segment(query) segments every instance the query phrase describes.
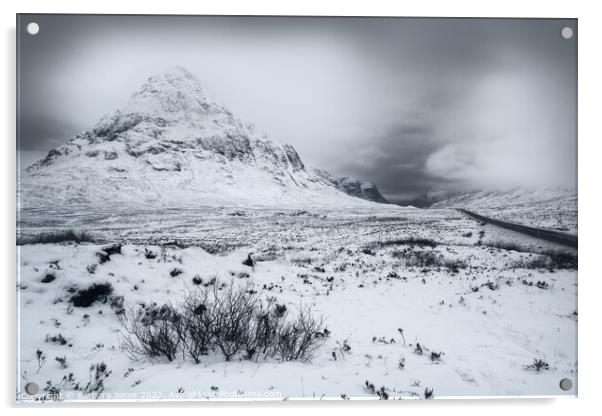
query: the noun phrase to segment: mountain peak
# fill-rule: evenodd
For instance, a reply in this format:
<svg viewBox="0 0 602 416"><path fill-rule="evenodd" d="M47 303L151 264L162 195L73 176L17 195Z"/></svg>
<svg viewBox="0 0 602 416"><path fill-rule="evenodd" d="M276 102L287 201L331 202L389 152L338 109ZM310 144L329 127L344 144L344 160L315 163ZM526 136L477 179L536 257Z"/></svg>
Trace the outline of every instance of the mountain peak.
<svg viewBox="0 0 602 416"><path fill-rule="evenodd" d="M174 67L158 75L150 77L141 87L138 91L134 93L121 111L123 113L137 113L151 115L170 113L174 113L205 112L208 105L200 83L190 72L183 68L179 67Z"/></svg>
<svg viewBox="0 0 602 416"><path fill-rule="evenodd" d="M35 205L53 195L57 204L88 203L104 205L115 203L144 201L153 206L181 206L190 204L221 205L257 204L279 206L283 204L302 205L307 203L332 206L366 206L359 198L375 200L363 183L345 183L339 186L308 172L293 146L280 143L256 132L252 125L237 118L223 105L207 101L197 79L183 68L177 67L150 78L132 95L127 103L70 141L50 151L46 157L30 167L21 182L22 189L28 188L29 205Z"/></svg>

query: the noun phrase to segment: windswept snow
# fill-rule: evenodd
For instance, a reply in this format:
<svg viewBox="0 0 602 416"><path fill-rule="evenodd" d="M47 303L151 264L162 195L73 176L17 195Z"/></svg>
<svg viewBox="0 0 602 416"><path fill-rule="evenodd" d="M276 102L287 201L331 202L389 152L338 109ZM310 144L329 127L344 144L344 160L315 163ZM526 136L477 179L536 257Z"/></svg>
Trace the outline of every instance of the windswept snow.
<svg viewBox="0 0 602 416"><path fill-rule="evenodd" d="M424 398L425 388L434 389L435 397L576 394L576 387L565 393L557 387L561 377L576 379L576 290L576 270L548 262L550 257L537 253L553 253L560 248L473 221L452 210L408 210L350 214L342 210L318 213L243 211L217 219L195 219L190 223L147 217L147 233L157 230L166 238L178 237L183 226L199 238L196 246L182 249L172 246L129 244L103 264L98 264L97 244L26 245L19 247L20 360L19 371L20 382L60 385L63 376L73 372L75 379L87 381L90 364L105 362L111 371L101 398L119 399L330 398L354 397L377 398L366 386L366 381L384 389L391 398ZM240 357L226 363L218 351L212 352L198 364L178 358L175 362L140 356L134 360L122 348L123 328L109 302L98 301L88 308L75 307L68 302L73 288L84 288L96 282L111 282L116 296L123 296L125 308L143 302L176 303L186 291L197 289L192 280L196 275L209 285L213 278L225 283L252 284L262 298L275 297L292 311L304 304L325 317L330 336L311 362L248 361ZM61 399L87 398L65 385ZM105 239L130 232L126 228L105 229ZM522 238L520 248L496 248L491 245L515 242ZM537 358L546 362L549 368L536 371L530 367ZM65 346L45 340L59 333L66 339ZM254 253L255 269L242 265L249 252ZM61 368L55 357L67 357L67 368ZM52 282L41 283L48 271L56 277ZM41 350L46 360L41 366L35 353ZM158 255L154 259L145 258L145 248ZM172 277L169 270L180 267L182 274ZM131 228L140 230L141 218ZM211 245L220 241L239 244ZM351 348L341 352L344 342Z"/></svg>

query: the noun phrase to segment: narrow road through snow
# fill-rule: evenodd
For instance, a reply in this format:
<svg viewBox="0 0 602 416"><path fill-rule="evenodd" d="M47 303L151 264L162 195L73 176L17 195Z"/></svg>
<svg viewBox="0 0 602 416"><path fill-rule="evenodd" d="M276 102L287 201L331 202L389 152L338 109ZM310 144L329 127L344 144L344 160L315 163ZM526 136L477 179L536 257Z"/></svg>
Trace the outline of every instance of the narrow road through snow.
<svg viewBox="0 0 602 416"><path fill-rule="evenodd" d="M522 233L544 240L571 247L577 248L578 244L578 236L572 234L551 230L523 225L499 220L483 216L465 209L457 209L461 212L480 221Z"/></svg>

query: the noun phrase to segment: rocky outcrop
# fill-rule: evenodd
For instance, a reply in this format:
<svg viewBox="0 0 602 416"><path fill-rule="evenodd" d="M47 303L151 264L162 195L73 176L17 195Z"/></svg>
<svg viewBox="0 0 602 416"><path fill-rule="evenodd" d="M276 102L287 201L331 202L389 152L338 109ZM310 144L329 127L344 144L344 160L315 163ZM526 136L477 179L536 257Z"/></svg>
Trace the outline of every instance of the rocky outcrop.
<svg viewBox="0 0 602 416"><path fill-rule="evenodd" d="M379 203L389 203L382 195L374 183L359 180L359 179L347 177L343 177L337 178L325 170L315 169L314 171L316 175L334 186L340 190L351 196Z"/></svg>

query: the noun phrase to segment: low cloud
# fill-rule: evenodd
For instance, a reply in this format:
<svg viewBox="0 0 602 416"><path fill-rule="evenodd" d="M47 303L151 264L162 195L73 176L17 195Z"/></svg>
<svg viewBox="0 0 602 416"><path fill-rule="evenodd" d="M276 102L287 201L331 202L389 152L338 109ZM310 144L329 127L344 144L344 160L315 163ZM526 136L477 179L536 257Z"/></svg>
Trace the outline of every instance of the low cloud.
<svg viewBox="0 0 602 416"><path fill-rule="evenodd" d="M561 27L576 24L574 20L524 19L471 19L281 18L130 16L78 16L44 15L35 17L44 29L44 35L20 39L20 150L48 151L120 106L147 77L175 65L184 66L197 76L208 95L228 106L238 118L252 122L272 139L293 145L308 165L372 181L392 200L413 198L432 188L483 188L540 184L576 186L576 42L559 36ZM169 29L158 32L158 25Z"/></svg>

